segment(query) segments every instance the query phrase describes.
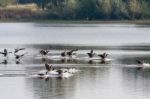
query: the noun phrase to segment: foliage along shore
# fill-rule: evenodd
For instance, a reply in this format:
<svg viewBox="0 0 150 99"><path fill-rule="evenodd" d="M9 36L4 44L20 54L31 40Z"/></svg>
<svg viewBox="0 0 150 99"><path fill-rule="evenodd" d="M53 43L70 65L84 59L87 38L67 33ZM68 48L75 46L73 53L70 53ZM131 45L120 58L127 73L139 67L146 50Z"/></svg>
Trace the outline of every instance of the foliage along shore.
<svg viewBox="0 0 150 99"><path fill-rule="evenodd" d="M126 24L130 24L145 25L150 25L150 20L89 20L91 21L87 20L59 20L45 19L37 19L28 18L24 19L8 19L0 20L0 23L9 23L7 22L11 23L18 22L16 23L22 22L26 22L24 23L29 22L41 23L56 24L122 24L122 23Z"/></svg>
<svg viewBox="0 0 150 99"><path fill-rule="evenodd" d="M143 24L141 23L149 24L150 14L150 0L0 0L0 21L38 21L59 22L59 23L64 22L71 23L69 22L76 23L80 22L87 23L114 23L124 22L125 23L134 23Z"/></svg>

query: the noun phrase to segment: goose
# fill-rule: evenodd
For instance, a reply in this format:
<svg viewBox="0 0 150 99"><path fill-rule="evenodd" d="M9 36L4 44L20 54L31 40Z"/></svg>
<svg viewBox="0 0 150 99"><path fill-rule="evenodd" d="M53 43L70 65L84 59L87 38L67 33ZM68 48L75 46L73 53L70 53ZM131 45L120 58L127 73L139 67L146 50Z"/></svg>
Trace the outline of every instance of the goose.
<svg viewBox="0 0 150 99"><path fill-rule="evenodd" d="M37 74L39 75L43 75L41 76L46 75L54 75L58 74L57 70L52 67L53 66L46 63L45 66L45 68L46 70L41 71Z"/></svg>
<svg viewBox="0 0 150 99"><path fill-rule="evenodd" d="M65 51L61 53L61 57L58 58L63 59L68 59L66 60L71 59L76 57L75 54L77 53L73 53L78 50L76 49L74 50L66 51Z"/></svg>
<svg viewBox="0 0 150 99"><path fill-rule="evenodd" d="M45 64L46 71L41 71L37 74L39 78L46 79L48 79L49 75L48 73L51 69L51 65L50 67L48 64Z"/></svg>
<svg viewBox="0 0 150 99"><path fill-rule="evenodd" d="M78 49L73 49L75 50L71 50L67 52L67 55L70 56L77 54L72 52L78 51Z"/></svg>
<svg viewBox="0 0 150 99"><path fill-rule="evenodd" d="M141 67L150 67L150 64L148 63L143 62L145 61L137 60L138 66Z"/></svg>
<svg viewBox="0 0 150 99"><path fill-rule="evenodd" d="M97 54L92 51L94 50L91 50L90 53L87 53L89 57L89 58L93 58L95 54L96 55Z"/></svg>
<svg viewBox="0 0 150 99"><path fill-rule="evenodd" d="M8 50L6 49L4 49L4 52L0 52L0 54L4 55L4 57L7 57L9 53L13 53L12 52L8 52Z"/></svg>
<svg viewBox="0 0 150 99"><path fill-rule="evenodd" d="M44 78L46 77L44 76L48 77L52 77L50 76L55 77L59 77L66 78L72 76L73 72L74 73L78 71L72 68L73 69L65 69L67 68L61 69L55 69L52 67L53 66L46 63L45 65L46 71L40 71L38 74L39 77Z"/></svg>
<svg viewBox="0 0 150 99"><path fill-rule="evenodd" d="M67 56L67 52L65 51L61 53L62 58L63 57Z"/></svg>
<svg viewBox="0 0 150 99"><path fill-rule="evenodd" d="M20 64L20 62L21 64L20 59L24 57L26 53L19 55L14 53L16 64Z"/></svg>
<svg viewBox="0 0 150 99"><path fill-rule="evenodd" d="M53 69L51 64L51 67L50 65L46 63L45 65L45 69L47 70L44 70L40 71L37 75L38 77L44 79L49 79L47 78L53 75L58 75L60 73L58 71Z"/></svg>
<svg viewBox="0 0 150 99"><path fill-rule="evenodd" d="M42 56L46 56L47 55L49 51L47 50L41 50L40 53Z"/></svg>
<svg viewBox="0 0 150 99"><path fill-rule="evenodd" d="M109 59L106 57L110 54L104 53L102 54L97 55L100 57L101 57L101 63L105 63L111 61L113 59Z"/></svg>
<svg viewBox="0 0 150 99"><path fill-rule="evenodd" d="M109 55L106 53L101 54L97 55L99 56L103 59L104 59Z"/></svg>

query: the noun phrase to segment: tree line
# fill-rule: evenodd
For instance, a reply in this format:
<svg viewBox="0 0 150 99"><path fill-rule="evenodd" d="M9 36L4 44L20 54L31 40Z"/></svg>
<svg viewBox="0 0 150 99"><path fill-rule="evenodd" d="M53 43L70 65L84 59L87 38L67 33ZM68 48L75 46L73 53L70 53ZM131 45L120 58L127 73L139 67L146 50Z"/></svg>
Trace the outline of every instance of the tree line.
<svg viewBox="0 0 150 99"><path fill-rule="evenodd" d="M35 3L43 13L43 15L45 18L54 19L84 19L88 20L99 19L104 19L109 20L116 19L149 19L150 17L150 0L0 0L0 6L2 6L13 3L18 3L22 4L29 3Z"/></svg>

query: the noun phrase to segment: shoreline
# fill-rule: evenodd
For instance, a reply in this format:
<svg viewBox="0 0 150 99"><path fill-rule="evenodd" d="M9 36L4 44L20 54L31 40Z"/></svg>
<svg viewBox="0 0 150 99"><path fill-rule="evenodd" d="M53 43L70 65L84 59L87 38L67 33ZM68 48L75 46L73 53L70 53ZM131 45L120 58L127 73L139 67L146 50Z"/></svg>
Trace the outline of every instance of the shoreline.
<svg viewBox="0 0 150 99"><path fill-rule="evenodd" d="M33 23L31 22L36 23L41 23L56 24L131 24L146 25L150 25L150 19L144 20L59 20L61 19L57 20L53 20L43 19L44 20L40 19L39 20L37 19L8 19L4 20L0 20L0 23L21 23L19 22L30 23L30 22Z"/></svg>
<svg viewBox="0 0 150 99"><path fill-rule="evenodd" d="M7 48L21 47L34 48L39 49L43 48L44 49L49 49L62 50L66 49L69 50L73 49L88 50L92 49L97 50L136 50L134 49L139 50L149 51L150 49L150 45L148 44L144 44L140 43L142 44L134 44L118 45L90 45L74 44L75 45L67 44L0 44L0 48L5 48L9 47Z"/></svg>

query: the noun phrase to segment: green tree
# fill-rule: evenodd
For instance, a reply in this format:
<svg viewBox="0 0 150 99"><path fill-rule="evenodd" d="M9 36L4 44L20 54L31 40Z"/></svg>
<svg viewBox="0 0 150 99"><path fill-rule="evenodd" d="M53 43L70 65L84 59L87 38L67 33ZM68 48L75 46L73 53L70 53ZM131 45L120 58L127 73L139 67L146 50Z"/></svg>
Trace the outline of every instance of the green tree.
<svg viewBox="0 0 150 99"><path fill-rule="evenodd" d="M97 3L97 8L101 16L101 18L104 18L109 19L110 17L110 16L112 9L111 0L98 0Z"/></svg>
<svg viewBox="0 0 150 99"><path fill-rule="evenodd" d="M0 6L2 6L3 7L11 4L14 3L14 0L0 0Z"/></svg>
<svg viewBox="0 0 150 99"><path fill-rule="evenodd" d="M136 0L129 0L128 4L128 8L131 19L133 19L140 18L141 14L141 10L139 2Z"/></svg>
<svg viewBox="0 0 150 99"><path fill-rule="evenodd" d="M126 4L124 4L126 3L121 0L112 0L112 9L111 18L114 19L128 19L129 17L129 15Z"/></svg>
<svg viewBox="0 0 150 99"><path fill-rule="evenodd" d="M142 1L140 2L141 8L141 12L142 18L150 18L150 8L149 3L145 2L147 1Z"/></svg>
<svg viewBox="0 0 150 99"><path fill-rule="evenodd" d="M78 2L77 7L77 18L90 20L94 18L95 17L96 5L96 0L77 0L77 4Z"/></svg>

